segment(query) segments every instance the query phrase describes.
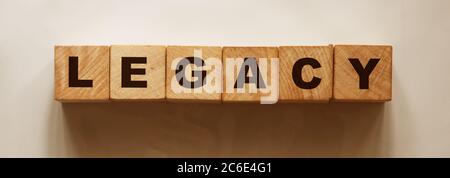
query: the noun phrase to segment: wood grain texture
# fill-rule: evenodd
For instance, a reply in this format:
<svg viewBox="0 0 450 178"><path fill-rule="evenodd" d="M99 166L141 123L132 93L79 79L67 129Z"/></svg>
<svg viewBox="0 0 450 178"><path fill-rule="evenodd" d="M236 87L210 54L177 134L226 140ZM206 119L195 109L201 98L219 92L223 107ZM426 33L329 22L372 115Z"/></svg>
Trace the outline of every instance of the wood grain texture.
<svg viewBox="0 0 450 178"><path fill-rule="evenodd" d="M174 82L176 73L173 65L178 64L178 60L187 57L193 57L193 56L202 58L205 62L205 65L202 67L197 67L193 65L189 65L189 69L186 68L186 78L190 81L194 81L198 79L191 78L190 71L196 70L197 71L203 70L206 71L207 78L206 81L208 81L209 77L215 76L217 71L221 72L222 49L221 47L207 46L167 46L166 73L166 93L168 101L191 101L210 102L221 103L221 87L222 75L218 75L219 78L210 81L205 83L202 87L194 89L189 89L183 87L177 83L172 88L172 83ZM213 58L218 61L220 66L212 65L207 62L208 58ZM206 88L210 88L217 85L219 86L219 92L207 92ZM179 93L175 92L176 88L183 90L183 93Z"/></svg>
<svg viewBox="0 0 450 178"><path fill-rule="evenodd" d="M165 64L166 50L165 46L154 46L144 45L140 46L134 45L113 45L111 48L111 58L110 62L111 67L110 78L111 76L110 91L111 99L116 100L161 100L165 98ZM146 81L147 85L147 88L127 87L122 87L122 57L146 57L146 64L131 64L132 69L145 69L145 74L141 75L131 75L131 80L136 81Z"/></svg>
<svg viewBox="0 0 450 178"><path fill-rule="evenodd" d="M105 101L109 100L109 46L55 46L54 50L55 72L55 99L63 102L90 101ZM78 57L78 79L92 80L93 87L69 87L69 56L74 56Z"/></svg>
<svg viewBox="0 0 450 178"><path fill-rule="evenodd" d="M256 85L254 84L244 84L245 92L243 93L238 93L237 89L233 89L233 93L227 93L227 87L234 86L241 67L242 67L242 63L234 66L229 66L235 68L231 74L226 71L227 65L231 65L226 62L229 59L242 59L249 57L255 57L260 69L261 67L259 63L260 58L265 58L269 60L272 58L278 58L278 47L223 47L223 73L224 77L223 84L224 86L222 96L222 102L259 102L262 96L270 95L261 92L259 88L256 93L249 93L249 85ZM268 61L268 70L267 78L263 75L263 80L267 85L271 85L271 76L270 61ZM230 82L227 82L227 77L231 78Z"/></svg>
<svg viewBox="0 0 450 178"><path fill-rule="evenodd" d="M333 99L337 101L352 101L375 102L391 101L392 85L392 46L374 45L371 46L367 45L336 45L334 49L334 76ZM369 76L369 89L360 89L359 85L360 79L358 74L352 65L349 61L349 58L356 58L360 60L362 66L366 66L368 62L371 58L379 58L379 61Z"/></svg>
<svg viewBox="0 0 450 178"><path fill-rule="evenodd" d="M279 47L280 69L280 79L279 83L280 95L279 101L283 102L329 102L332 96L333 68L333 48L330 44L329 46L283 46ZM302 89L295 84L292 73L294 64L301 58L312 58L316 60L320 63L320 68L313 69L311 66L304 66L302 70L302 75L303 81L311 81L315 76L321 79L320 83L316 88L310 89Z"/></svg>

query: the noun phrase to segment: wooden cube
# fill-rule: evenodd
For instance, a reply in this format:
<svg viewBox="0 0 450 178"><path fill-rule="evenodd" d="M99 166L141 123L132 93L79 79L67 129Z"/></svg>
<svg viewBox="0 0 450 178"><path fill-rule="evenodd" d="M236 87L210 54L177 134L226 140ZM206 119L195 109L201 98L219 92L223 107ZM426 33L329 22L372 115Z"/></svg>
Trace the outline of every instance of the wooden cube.
<svg viewBox="0 0 450 178"><path fill-rule="evenodd" d="M153 46L121 45L113 45L111 48L110 74L111 80L110 85L111 99L116 100L160 100L165 98L165 62L166 50L165 46Z"/></svg>
<svg viewBox="0 0 450 178"><path fill-rule="evenodd" d="M221 102L222 78L222 47L202 46L170 46L167 48L166 71L166 91L167 99L171 101L186 101L193 100L207 102Z"/></svg>
<svg viewBox="0 0 450 178"><path fill-rule="evenodd" d="M55 46L55 55L54 53L55 61L55 99L63 102L92 101L109 101L109 46Z"/></svg>
<svg viewBox="0 0 450 178"><path fill-rule="evenodd" d="M345 45L336 45L334 49L334 76L333 99L337 101L355 101L376 102L391 101L392 85L392 46Z"/></svg>
<svg viewBox="0 0 450 178"><path fill-rule="evenodd" d="M260 102L263 96L268 96L275 95L276 99L278 99L278 68L273 68L272 62L276 61L278 62L278 47L223 47L223 59L224 87L222 95L222 102ZM276 77L273 82L272 77L271 77L274 73ZM256 62L257 68L251 66Z"/></svg>
<svg viewBox="0 0 450 178"><path fill-rule="evenodd" d="M285 46L279 47L280 69L280 77L279 84L280 96L279 100L287 102L329 102L332 96L333 68L333 48L330 44L329 46Z"/></svg>

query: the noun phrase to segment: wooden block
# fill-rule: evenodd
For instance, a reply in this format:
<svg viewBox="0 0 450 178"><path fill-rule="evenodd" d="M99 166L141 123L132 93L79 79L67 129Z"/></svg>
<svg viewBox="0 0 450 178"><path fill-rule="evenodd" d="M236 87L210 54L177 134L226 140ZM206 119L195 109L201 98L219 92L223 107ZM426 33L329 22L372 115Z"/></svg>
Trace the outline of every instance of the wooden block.
<svg viewBox="0 0 450 178"><path fill-rule="evenodd" d="M337 101L363 101L376 102L391 101L392 76L392 46L377 46L355 45L337 45L334 49L334 76L333 99Z"/></svg>
<svg viewBox="0 0 450 178"><path fill-rule="evenodd" d="M165 46L158 46L114 45L111 48L111 73L110 71L111 81L110 85L111 91L111 99L116 100L160 100L165 98L165 60L166 50Z"/></svg>
<svg viewBox="0 0 450 178"><path fill-rule="evenodd" d="M200 46L170 46L167 48L166 71L166 91L167 99L173 101L184 101L193 100L207 102L221 102L222 76L222 47Z"/></svg>
<svg viewBox="0 0 450 178"><path fill-rule="evenodd" d="M280 93L279 101L294 102L327 102L331 99L332 93L333 71L333 49L332 44L328 46L285 46L279 47L280 69L280 79L279 83Z"/></svg>
<svg viewBox="0 0 450 178"><path fill-rule="evenodd" d="M271 67L275 57L278 62L278 51L277 47L224 47L223 50L224 87L222 95L222 102L260 102L263 96L275 95L276 99L278 99L278 83L274 84L271 75L276 73L276 79L278 79L278 64L276 67L274 72ZM257 69L249 67L252 61L256 61ZM238 83L238 76L244 77L248 77L248 78Z"/></svg>
<svg viewBox="0 0 450 178"><path fill-rule="evenodd" d="M109 46L55 46L55 99L64 102L89 101L105 101L109 100Z"/></svg>

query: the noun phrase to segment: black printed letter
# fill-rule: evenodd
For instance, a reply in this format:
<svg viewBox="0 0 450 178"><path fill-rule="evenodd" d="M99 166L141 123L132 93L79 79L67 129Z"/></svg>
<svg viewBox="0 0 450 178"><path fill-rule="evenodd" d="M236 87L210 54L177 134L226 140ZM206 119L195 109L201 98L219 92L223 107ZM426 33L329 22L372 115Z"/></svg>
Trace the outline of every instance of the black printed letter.
<svg viewBox="0 0 450 178"><path fill-rule="evenodd" d="M244 58L244 62L237 77L237 79L235 83L234 88L243 88L245 82L246 83L254 83L256 84L256 88L266 88L265 84L262 77L260 73L260 71L255 58L253 57L246 57L248 58ZM248 78L248 73L250 68L251 68L252 76Z"/></svg>
<svg viewBox="0 0 450 178"><path fill-rule="evenodd" d="M122 88L146 88L147 86L147 81L132 81L131 79L131 75L145 75L146 70L141 68L139 69L135 69L131 68L131 64L133 63L140 64L146 64L148 58L144 57L122 57L122 81L121 79Z"/></svg>
<svg viewBox="0 0 450 178"><path fill-rule="evenodd" d="M195 57L185 57L178 62L177 67L175 72L176 74L176 78L179 84L184 87L186 88L190 88L192 89L202 87L205 83L206 75L207 71L192 71L192 72L191 76L197 78L197 80L195 81L190 82L186 79L185 72L186 68L189 64L193 64L197 66L197 67L204 66L205 62L201 58Z"/></svg>
<svg viewBox="0 0 450 178"><path fill-rule="evenodd" d="M305 89L313 89L317 87L320 84L321 80L322 79L314 76L311 81L307 82L303 81L302 76L302 70L305 65L310 65L313 69L320 68L321 66L319 62L316 59L312 58L303 58L296 61L293 67L292 74L293 79L295 84L300 88Z"/></svg>
<svg viewBox="0 0 450 178"><path fill-rule="evenodd" d="M358 73L360 79L359 88L362 89L369 89L369 77L372 71L373 71L380 59L376 58L371 58L365 68L362 65L359 60L360 59L354 58L349 58L349 60L357 73Z"/></svg>
<svg viewBox="0 0 450 178"><path fill-rule="evenodd" d="M69 87L92 87L93 85L93 81L91 80L80 80L78 77L78 57L76 56L70 56L69 59Z"/></svg>

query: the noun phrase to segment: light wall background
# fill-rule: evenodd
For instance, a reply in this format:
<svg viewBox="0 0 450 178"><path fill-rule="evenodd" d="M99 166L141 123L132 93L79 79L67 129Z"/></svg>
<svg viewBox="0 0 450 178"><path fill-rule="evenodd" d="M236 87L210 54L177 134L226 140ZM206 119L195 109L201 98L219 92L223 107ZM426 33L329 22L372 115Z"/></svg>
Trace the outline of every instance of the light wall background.
<svg viewBox="0 0 450 178"><path fill-rule="evenodd" d="M133 156L157 157L262 156L289 157L331 156L336 157L450 157L450 0L331 0L198 0L186 1L164 0L158 1L120 0L0 0L0 157L86 157ZM53 100L53 46L59 44L75 45L88 44L124 44L276 46L283 45L313 45L330 44L390 44L394 46L393 70L393 101L385 104L353 104L349 103L256 105L234 104L115 103L99 104L62 104Z"/></svg>

